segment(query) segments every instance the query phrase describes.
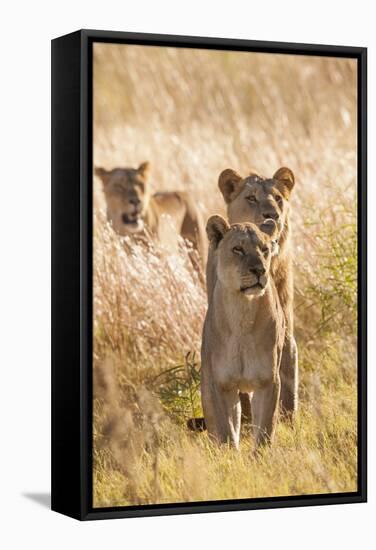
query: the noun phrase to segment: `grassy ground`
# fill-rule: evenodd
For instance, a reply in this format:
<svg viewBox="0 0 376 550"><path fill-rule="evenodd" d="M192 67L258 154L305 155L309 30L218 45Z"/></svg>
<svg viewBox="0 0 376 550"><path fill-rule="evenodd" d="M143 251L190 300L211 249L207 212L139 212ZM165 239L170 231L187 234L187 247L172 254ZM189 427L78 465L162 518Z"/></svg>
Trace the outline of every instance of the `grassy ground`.
<svg viewBox="0 0 376 550"><path fill-rule="evenodd" d="M96 44L94 58L94 163L110 168L116 165L135 166L145 160L151 161L153 189L190 189L205 216L225 211L217 185L219 171L230 166L245 175L253 168L270 177L281 164L294 170L297 182L291 201L295 255L295 317L300 359L300 411L294 427L279 422L275 445L255 457L250 427L243 425L241 452L214 446L204 433L189 433L185 426L186 419L201 412L198 380L201 331L206 308L206 293L188 258L186 246L181 242L180 254L172 256L156 244L121 242L106 223L100 182L95 180L94 199L94 506L191 501L356 491L357 440L356 303L356 62L348 60L240 53L165 49Z"/></svg>

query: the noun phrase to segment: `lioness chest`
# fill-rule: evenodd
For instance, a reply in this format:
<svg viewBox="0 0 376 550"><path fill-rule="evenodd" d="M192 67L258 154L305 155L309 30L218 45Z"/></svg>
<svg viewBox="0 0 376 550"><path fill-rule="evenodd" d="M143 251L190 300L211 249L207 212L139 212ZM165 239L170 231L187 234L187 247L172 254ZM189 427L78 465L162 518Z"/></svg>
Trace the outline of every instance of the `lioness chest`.
<svg viewBox="0 0 376 550"><path fill-rule="evenodd" d="M270 382L275 372L276 343L276 331L274 325L257 327L255 319L253 323L251 317L246 328L240 333L235 329L218 335L216 339L217 344L215 350L210 352L210 361L212 374L219 386L226 390L237 389L241 392L252 392ZM268 338L264 337L267 330Z"/></svg>

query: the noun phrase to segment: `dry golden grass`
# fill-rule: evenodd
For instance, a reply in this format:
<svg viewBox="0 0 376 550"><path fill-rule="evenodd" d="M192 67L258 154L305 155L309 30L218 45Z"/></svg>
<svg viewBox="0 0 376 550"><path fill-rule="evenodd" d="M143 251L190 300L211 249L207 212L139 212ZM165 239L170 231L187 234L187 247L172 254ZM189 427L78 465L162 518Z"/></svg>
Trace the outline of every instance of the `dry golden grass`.
<svg viewBox="0 0 376 550"><path fill-rule="evenodd" d="M214 446L204 434L188 433L184 420L200 411L198 376L201 330L206 307L206 294L189 260L185 244L180 242L180 254L172 255L156 243L142 244L120 239L106 223L100 182L95 180L94 199L94 395L94 506L109 506L355 491L357 486L356 295L356 61L337 59L96 44L94 55L94 163L110 168L116 165L134 166L145 160L151 161L153 189L190 189L205 216L225 210L217 185L218 173L229 166L246 175L253 168L270 177L279 166L288 165L296 174L297 182L292 199L296 289L296 332L300 356L300 410L295 427L279 423L275 445L254 457L250 426L244 425L240 452Z"/></svg>

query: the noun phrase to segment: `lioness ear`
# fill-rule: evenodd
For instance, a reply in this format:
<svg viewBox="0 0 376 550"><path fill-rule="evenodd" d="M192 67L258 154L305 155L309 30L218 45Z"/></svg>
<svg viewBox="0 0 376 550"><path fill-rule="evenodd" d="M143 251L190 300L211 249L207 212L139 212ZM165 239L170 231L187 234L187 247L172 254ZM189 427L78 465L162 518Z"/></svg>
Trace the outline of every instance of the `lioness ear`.
<svg viewBox="0 0 376 550"><path fill-rule="evenodd" d="M218 185L226 203L227 204L231 202L236 197L239 192L241 188L241 183L243 178L232 169L226 169L219 175Z"/></svg>
<svg viewBox="0 0 376 550"><path fill-rule="evenodd" d="M215 249L230 227L227 221L223 217L218 215L215 215L210 217L207 223L206 228L207 235L210 242Z"/></svg>
<svg viewBox="0 0 376 550"><path fill-rule="evenodd" d="M101 167L95 167L95 175L99 177L102 181L102 183L104 187L107 185L109 178L110 172Z"/></svg>
<svg viewBox="0 0 376 550"><path fill-rule="evenodd" d="M145 179L149 176L150 168L150 163L148 162L144 162L142 163L141 163L137 170L140 175Z"/></svg>
<svg viewBox="0 0 376 550"><path fill-rule="evenodd" d="M273 178L283 184L283 189L281 190L286 198L288 198L295 184L295 178L293 173L288 167L282 167L276 171Z"/></svg>

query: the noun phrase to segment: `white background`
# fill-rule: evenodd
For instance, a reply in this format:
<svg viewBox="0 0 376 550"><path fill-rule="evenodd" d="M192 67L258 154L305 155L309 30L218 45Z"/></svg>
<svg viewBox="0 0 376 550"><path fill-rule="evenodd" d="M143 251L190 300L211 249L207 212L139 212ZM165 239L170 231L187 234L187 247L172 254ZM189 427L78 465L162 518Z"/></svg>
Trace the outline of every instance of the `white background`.
<svg viewBox="0 0 376 550"><path fill-rule="evenodd" d="M50 475L50 39L80 28L91 28L253 39L367 46L369 50L369 205L375 205L375 30L371 10L374 2L362 0L262 1L220 1L138 0L126 2L112 0L2 2L1 14L0 113L1 151L0 275L1 365L0 393L1 421L0 458L0 542L3 548L108 548L112 546L127 548L206 548L206 544L219 549L232 547L293 549L374 548L376 515L375 492L375 396L374 351L369 356L369 433L369 503L365 504L173 517L80 523L49 511L47 505ZM375 281L372 239L375 234L375 216L370 217L370 282ZM374 339L372 313L369 320L371 346ZM370 290L370 309L376 306L375 293Z"/></svg>

